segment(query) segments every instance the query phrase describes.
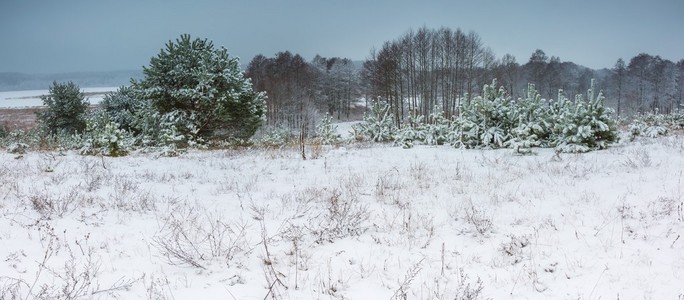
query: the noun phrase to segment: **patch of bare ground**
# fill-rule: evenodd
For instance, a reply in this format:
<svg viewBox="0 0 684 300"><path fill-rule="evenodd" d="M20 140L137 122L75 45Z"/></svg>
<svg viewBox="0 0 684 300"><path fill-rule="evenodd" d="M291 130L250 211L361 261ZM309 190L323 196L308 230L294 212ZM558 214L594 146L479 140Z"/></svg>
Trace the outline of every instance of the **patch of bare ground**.
<svg viewBox="0 0 684 300"><path fill-rule="evenodd" d="M40 106L35 107L13 108L0 108L0 127L4 128L7 131L24 130L24 131L32 129L37 126L37 119L36 112L45 111L46 107ZM97 106L91 104L90 109L95 109Z"/></svg>
<svg viewBox="0 0 684 300"><path fill-rule="evenodd" d="M37 123L36 120L36 113L45 109L44 107L32 107L28 108L0 108L0 126L8 131L23 130L29 130L35 127Z"/></svg>

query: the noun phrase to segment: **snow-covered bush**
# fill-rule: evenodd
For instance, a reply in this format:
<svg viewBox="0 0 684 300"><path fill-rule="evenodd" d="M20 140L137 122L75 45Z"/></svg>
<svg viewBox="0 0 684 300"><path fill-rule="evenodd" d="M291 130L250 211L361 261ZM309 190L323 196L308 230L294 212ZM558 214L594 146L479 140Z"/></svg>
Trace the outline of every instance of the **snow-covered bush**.
<svg viewBox="0 0 684 300"><path fill-rule="evenodd" d="M519 125L511 130L511 138L503 144L507 147L513 149L513 151L519 154L528 154L532 153L531 148L540 146L541 142L535 131L537 131L533 124L521 122Z"/></svg>
<svg viewBox="0 0 684 300"><path fill-rule="evenodd" d="M584 152L597 149L605 149L607 145L618 141L617 128L611 109L605 107L602 93L595 94L593 82L586 101L580 94L574 102L567 100L559 90L559 100L550 105L538 93L533 84L528 86L527 96L514 102L494 80L492 84L484 86L482 95L459 104L459 116L452 121L447 120L438 107L428 116L410 116L408 122L393 134L395 143L409 149L416 143L431 145L449 144L461 148L490 149L508 147L520 154L530 153L532 147L557 147L558 151L571 152ZM393 137L385 134L382 138L373 138L392 130L393 122L387 122L388 106L374 106L371 114L366 116L366 121L358 131L376 141Z"/></svg>
<svg viewBox="0 0 684 300"><path fill-rule="evenodd" d="M338 188L326 189L320 191L319 205L314 209L316 212L313 217L307 220L307 226L311 233L315 238L315 242L321 244L327 242L332 242L337 239L358 235L365 231L364 224L369 217L368 207L359 200L357 194L349 193L356 187L345 187L352 190L342 192Z"/></svg>
<svg viewBox="0 0 684 300"><path fill-rule="evenodd" d="M12 143L8 145L7 150L9 153L16 154L22 154L26 153L26 152L29 147L30 146L24 143Z"/></svg>
<svg viewBox="0 0 684 300"><path fill-rule="evenodd" d="M38 145L40 140L40 136L37 130L23 131L25 130L14 130L6 134L2 139L2 146L3 146L9 149L10 145L19 143L28 145L29 147L33 145L34 146Z"/></svg>
<svg viewBox="0 0 684 300"><path fill-rule="evenodd" d="M424 133L423 129L424 125L424 116L420 115L416 116L409 116L408 123L403 125L401 128L396 131L394 139L395 139L395 144L400 145L404 148L408 149L413 147L415 142L421 142L424 138Z"/></svg>
<svg viewBox="0 0 684 300"><path fill-rule="evenodd" d="M340 141L341 137L337 132L337 125L332 125L332 118L328 113L322 118L320 122L316 128L316 132L321 144L327 145L336 144Z"/></svg>
<svg viewBox="0 0 684 300"><path fill-rule="evenodd" d="M53 133L49 133L39 128L28 130L29 131L17 130L9 132L4 138L0 138L0 145L6 147L15 143L27 144L29 149L53 150L56 149L79 149L81 142L81 136L78 134L73 134L65 132Z"/></svg>
<svg viewBox="0 0 684 300"><path fill-rule="evenodd" d="M571 102L559 92L559 100L552 105L552 116L555 121L552 132L551 141L558 151L565 152L586 152L592 150L608 148L608 144L617 142L619 138L618 135L616 122L613 118L613 110L604 106L605 99L600 91L595 95L594 81L592 80L591 88L587 91L588 99L584 100L583 95L577 95L574 102Z"/></svg>
<svg viewBox="0 0 684 300"><path fill-rule="evenodd" d="M653 138L666 135L673 131L684 129L684 113L677 111L670 114L661 114L656 111L655 113L650 113L636 117L629 125L628 130L630 134L630 139L633 140L639 136L643 136Z"/></svg>
<svg viewBox="0 0 684 300"><path fill-rule="evenodd" d="M436 106L433 110L424 126L423 135L423 142L428 145L441 145L445 144L448 140L449 133L451 130L452 123L445 117L444 113L440 108Z"/></svg>
<svg viewBox="0 0 684 300"><path fill-rule="evenodd" d="M161 148L161 156L176 156L180 154L183 148L190 147L194 147L202 144L205 141L197 134L199 130L196 126L196 117L180 111L173 111L160 116L159 129L154 145Z"/></svg>
<svg viewBox="0 0 684 300"><path fill-rule="evenodd" d="M371 111L364 114L363 122L355 125L353 130L368 140L376 142L385 142L393 140L396 129L393 116L390 111L390 105L379 99L374 101L371 107Z"/></svg>
<svg viewBox="0 0 684 300"><path fill-rule="evenodd" d="M553 120L546 102L537 91L533 84L528 84L527 95L525 99L521 98L516 101L510 116L510 120L516 120L517 125L510 129L510 139L505 142L505 146L512 149L519 154L530 154L532 147L549 147L549 137L551 133L551 127L553 124Z"/></svg>
<svg viewBox="0 0 684 300"><path fill-rule="evenodd" d="M674 130L680 130L684 129L684 111L680 110L677 110L671 114L667 115L666 120L668 128L669 127Z"/></svg>
<svg viewBox="0 0 684 300"><path fill-rule="evenodd" d="M498 148L503 147L505 142L510 138L510 130L514 124L511 118L511 112L515 103L509 97L505 96L503 87L497 88L496 80L494 80L491 85L485 85L483 89L483 94L474 98L468 102L462 103L459 107L460 115L455 123L455 127L458 132L458 136L450 138L452 144L457 147L474 148Z"/></svg>
<svg viewBox="0 0 684 300"><path fill-rule="evenodd" d="M134 90L130 87L121 86L116 92L106 94L98 106L106 113L111 121L119 125L119 128L128 131L134 130L133 125L137 113L149 104L142 100L136 98Z"/></svg>
<svg viewBox="0 0 684 300"><path fill-rule="evenodd" d="M395 143L400 145L405 148L411 148L416 143L427 145L442 145L450 142L450 133L453 131L452 126L452 122L445 118L444 113L439 107L435 107L432 112L427 118L421 115L409 117L409 122L396 131L395 138Z"/></svg>
<svg viewBox="0 0 684 300"><path fill-rule="evenodd" d="M649 124L642 120L636 119L629 125L628 129L630 136L630 140L634 140L636 137L643 136L651 138L654 138L667 135L668 131L667 127L660 124Z"/></svg>
<svg viewBox="0 0 684 300"><path fill-rule="evenodd" d="M103 110L92 115L87 121L87 126L86 131L83 135L83 144L80 150L81 154L88 155L100 155L117 157L127 155L132 149L134 139L130 133L123 129L121 129L119 124L111 120L108 115Z"/></svg>
<svg viewBox="0 0 684 300"><path fill-rule="evenodd" d="M191 206L187 204L179 204L167 215L162 217L165 224L154 238L154 245L166 259L169 264L176 265L188 265L200 269L205 269L210 265L216 263L230 268L235 262L241 260L244 254L250 251L249 244L247 240L248 225L224 216L214 211L210 211L204 208Z"/></svg>
<svg viewBox="0 0 684 300"><path fill-rule="evenodd" d="M275 147L285 145L291 143L293 140L294 135L291 129L284 127L269 127L262 129L263 133L259 134L259 137L252 139L255 144L264 146L269 147Z"/></svg>

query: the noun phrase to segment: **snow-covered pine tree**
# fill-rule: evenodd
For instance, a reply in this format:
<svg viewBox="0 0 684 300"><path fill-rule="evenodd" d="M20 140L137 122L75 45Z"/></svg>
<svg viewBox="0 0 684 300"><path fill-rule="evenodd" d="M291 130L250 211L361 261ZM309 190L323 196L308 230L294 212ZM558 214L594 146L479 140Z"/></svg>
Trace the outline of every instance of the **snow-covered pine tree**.
<svg viewBox="0 0 684 300"><path fill-rule="evenodd" d="M118 124L121 129L128 131L135 131L133 125L135 119L135 115L145 107L148 103L137 98L133 90L131 87L122 86L115 92L106 94L98 107L106 113L111 121ZM137 134L139 132L133 132Z"/></svg>
<svg viewBox="0 0 684 300"><path fill-rule="evenodd" d="M53 134L58 133L65 133L69 134L76 133L81 133L86 127L86 123L85 118L89 103L81 92L78 86L72 82L64 83L57 83L55 80L49 89L49 94L41 97L42 102L47 108L45 111L37 113L38 119L44 129Z"/></svg>
<svg viewBox="0 0 684 300"><path fill-rule="evenodd" d="M469 104L463 104L458 108L462 112L456 123L456 127L460 134L459 140L451 143L457 146L468 148L498 148L503 147L505 142L511 137L509 131L513 123L510 119L510 111L513 103L509 97L505 95L503 87L497 88L497 81L493 80L492 84L488 85L484 85L482 96L474 97Z"/></svg>
<svg viewBox="0 0 684 300"><path fill-rule="evenodd" d="M198 130L197 134L202 137L212 139L223 139L232 138L247 139L253 135L265 118L265 94L253 91L251 81L244 77L237 58L231 58L225 48L215 49L213 43L205 39L191 39L190 35L184 34L174 42L169 41L156 57L151 58L149 67L144 67L143 72L145 76L142 80L133 82L133 88L141 99L149 100L156 111L161 115L177 112L177 116L183 115ZM188 134L187 128L179 128L180 134Z"/></svg>
<svg viewBox="0 0 684 300"><path fill-rule="evenodd" d="M134 139L128 131L121 129L119 124L113 121L105 110L101 110L92 114L88 119L86 129L83 135L83 142L80 151L82 155L100 155L117 157L126 155L131 151Z"/></svg>
<svg viewBox="0 0 684 300"><path fill-rule="evenodd" d="M609 108L605 107L605 99L602 92L595 93L594 79L592 80L590 89L587 92L588 99L585 100L582 95L577 95L574 103L570 102L560 92L558 102L552 106L552 110L553 118L556 122L553 128L552 142L558 151L565 152L585 152L598 149L603 149L607 148L609 144L617 142L619 138L617 129L617 125L613 117L613 110Z"/></svg>
<svg viewBox="0 0 684 300"><path fill-rule="evenodd" d="M394 136L395 144L399 145L406 149L412 148L415 142L423 142L425 138L425 117L422 115L410 115L408 118L408 122L404 123L402 127L396 131Z"/></svg>
<svg viewBox="0 0 684 300"><path fill-rule="evenodd" d="M442 145L447 143L449 133L452 129L451 127L451 123L446 117L440 106L435 106L430 114L426 123L423 128L424 134L422 134L423 138L423 143L430 145Z"/></svg>
<svg viewBox="0 0 684 300"><path fill-rule="evenodd" d="M409 116L409 121L402 126L395 134L395 143L405 148L411 148L416 143L427 145L441 145L450 143L450 137L453 131L452 122L447 119L439 106L435 106L430 114L427 118L423 115Z"/></svg>
<svg viewBox="0 0 684 300"><path fill-rule="evenodd" d="M337 132L337 125L332 124L332 118L327 112L316 128L317 135L321 142L321 144L328 145L335 144L339 142L341 137Z"/></svg>
<svg viewBox="0 0 684 300"><path fill-rule="evenodd" d="M524 99L520 98L514 104L509 114L510 120L517 120L517 125L510 130L511 138L504 144L519 154L527 154L531 153L531 147L543 146L547 146L550 133L550 128L553 122L549 116L548 108L545 102L537 91L534 84L528 84L527 95Z"/></svg>
<svg viewBox="0 0 684 300"><path fill-rule="evenodd" d="M673 113L665 115L660 113L656 110L655 114L650 112L644 115L641 115L635 118L629 125L630 141L632 141L639 136L654 138L667 135L672 130L682 129L684 123L684 119L681 114L676 111Z"/></svg>
<svg viewBox="0 0 684 300"><path fill-rule="evenodd" d="M392 141L396 130L393 117L390 111L390 105L380 99L373 101L370 112L364 113L363 122L354 126L354 131L375 142L383 142Z"/></svg>

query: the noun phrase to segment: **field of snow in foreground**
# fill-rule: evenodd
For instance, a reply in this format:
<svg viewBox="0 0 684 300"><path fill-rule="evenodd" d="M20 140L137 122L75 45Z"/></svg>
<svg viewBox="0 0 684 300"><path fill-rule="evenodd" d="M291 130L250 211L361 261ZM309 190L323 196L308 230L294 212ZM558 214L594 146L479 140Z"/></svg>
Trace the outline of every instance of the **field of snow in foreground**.
<svg viewBox="0 0 684 300"><path fill-rule="evenodd" d="M109 299L455 299L682 299L684 295L684 136L674 136L660 139L643 139L587 154L556 154L551 150L537 150L537 156L515 156L508 150L483 151L421 146L409 150L384 146L353 145L335 148L310 149L305 161L295 149L196 151L174 158L140 154L119 158L81 156L74 153L33 152L20 156L0 152L0 299L60 298Z"/></svg>
<svg viewBox="0 0 684 300"><path fill-rule="evenodd" d="M29 90L25 91L18 91L0 92L0 108L10 108L29 107L42 106L43 102L40 98L41 96L49 94L49 90ZM92 104L98 104L103 98L105 93L117 91L118 87L96 87L94 88L81 88L81 91L86 94L85 98Z"/></svg>

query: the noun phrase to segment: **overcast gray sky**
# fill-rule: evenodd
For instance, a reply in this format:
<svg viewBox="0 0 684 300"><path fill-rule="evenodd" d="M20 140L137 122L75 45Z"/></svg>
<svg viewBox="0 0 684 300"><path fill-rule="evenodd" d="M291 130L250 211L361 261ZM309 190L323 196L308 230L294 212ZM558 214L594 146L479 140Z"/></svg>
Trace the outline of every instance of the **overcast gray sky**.
<svg viewBox="0 0 684 300"><path fill-rule="evenodd" d="M410 28L443 26L476 32L499 58L507 53L513 54L520 63L525 63L536 48L543 49L547 55L594 68L611 67L620 56L627 61L641 51L675 61L684 58L684 0L602 0L556 1L552 0L410 1L253 0L249 1L179 0L0 0L0 72L46 73L84 71L130 70L141 69L167 42L183 33L212 40L246 63L256 54L271 56L278 52L288 50L310 59L317 54L327 57L337 56L360 60L365 59L372 48L400 36Z"/></svg>

